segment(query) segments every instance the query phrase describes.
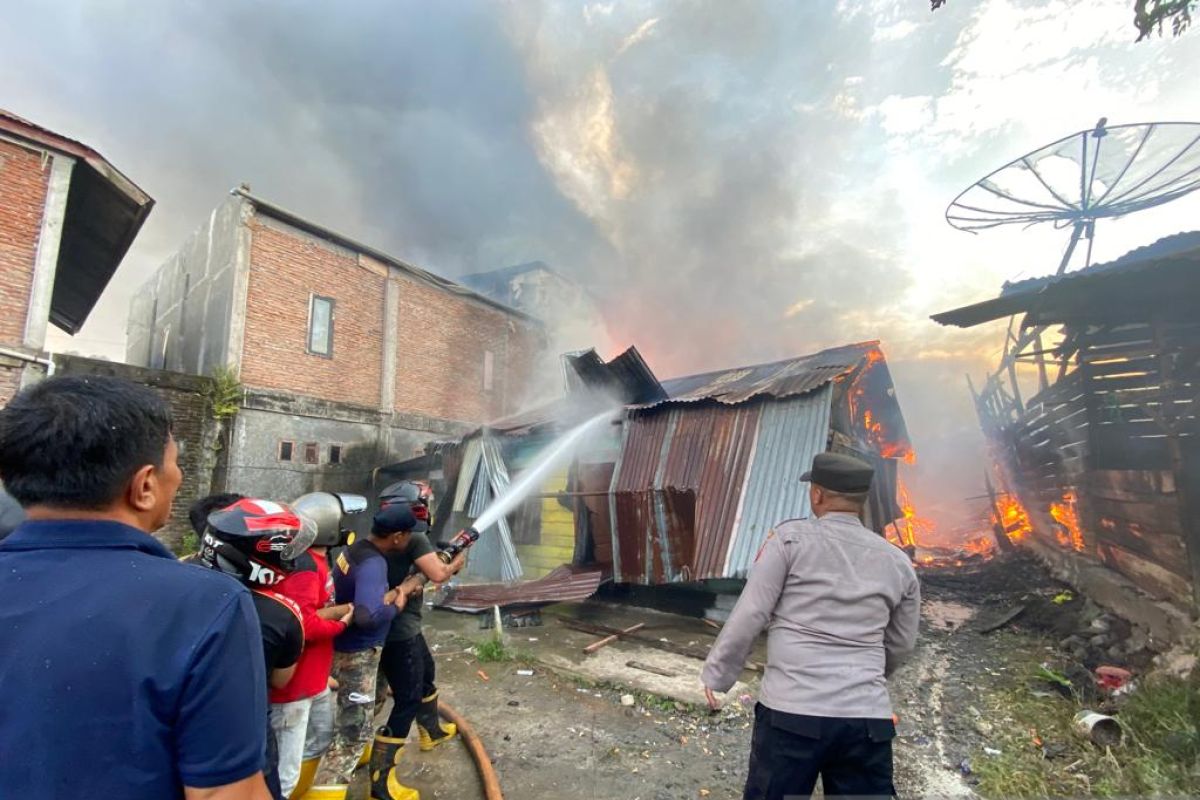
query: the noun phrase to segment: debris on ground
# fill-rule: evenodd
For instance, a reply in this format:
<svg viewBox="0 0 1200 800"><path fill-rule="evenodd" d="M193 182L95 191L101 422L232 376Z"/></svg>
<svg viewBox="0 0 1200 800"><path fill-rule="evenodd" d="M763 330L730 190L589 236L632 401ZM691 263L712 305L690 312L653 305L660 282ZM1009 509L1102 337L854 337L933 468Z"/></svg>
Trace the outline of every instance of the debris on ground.
<svg viewBox="0 0 1200 800"><path fill-rule="evenodd" d="M889 681L897 717L896 784L900 796L985 797L1078 796L1101 793L1144 794L1166 794L1189 779L1179 764L1195 764L1200 748L1195 725L1184 721L1189 697L1183 680L1158 687L1147 651L1113 658L1107 653L1131 627L1078 595L1054 603L1068 591L1032 558L1020 551L969 565L920 570L925 600L918 651ZM710 715L703 701L698 674L716 629L696 618L594 600L544 609L539 637L510 636L520 647L513 666L538 672L536 682L516 669L494 670L488 682L476 676L481 664L462 647L476 632L475 619L442 611L431 614L429 639L440 646L438 661L439 686L447 701L464 711L488 747L507 797L571 797L584 780L594 796L673 800L680 797L738 797L743 791L759 675L747 670L743 687L729 693L720 711ZM1074 716L1085 707L1115 719L1126 729L1118 763L1147 764L1141 774L1157 776L1138 793L1128 765L1120 779L1104 750L1074 732ZM1097 683L1103 666L1129 671L1138 691L1120 696ZM640 622L646 626L586 656L582 648ZM1026 610L986 636L979 628L1020 606ZM438 762L427 761L413 781L437 785ZM671 678L630 665L630 661L678 674ZM679 686L700 697L686 702L672 695ZM1153 761L1139 742L1144 736L1155 745ZM752 659L763 660L760 641ZM1171 662L1182 669L1185 660L1179 655ZM1044 668L1054 680L1035 677Z"/></svg>

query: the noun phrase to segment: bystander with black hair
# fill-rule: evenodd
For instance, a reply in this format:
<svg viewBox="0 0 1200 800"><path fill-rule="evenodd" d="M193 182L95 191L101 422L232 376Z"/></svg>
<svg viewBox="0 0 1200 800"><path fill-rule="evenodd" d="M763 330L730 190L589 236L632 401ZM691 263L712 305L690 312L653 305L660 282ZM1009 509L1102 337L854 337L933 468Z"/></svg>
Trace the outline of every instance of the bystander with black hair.
<svg viewBox="0 0 1200 800"><path fill-rule="evenodd" d="M118 797L130 799L257 800L269 797L263 778L266 720L266 682L258 623L249 591L220 574L181 565L150 533L165 525L181 479L169 408L154 390L113 377L50 377L18 393L0 413L0 479L28 517L0 545L0 680L6 694L0 743L0 784L6 797Z"/></svg>

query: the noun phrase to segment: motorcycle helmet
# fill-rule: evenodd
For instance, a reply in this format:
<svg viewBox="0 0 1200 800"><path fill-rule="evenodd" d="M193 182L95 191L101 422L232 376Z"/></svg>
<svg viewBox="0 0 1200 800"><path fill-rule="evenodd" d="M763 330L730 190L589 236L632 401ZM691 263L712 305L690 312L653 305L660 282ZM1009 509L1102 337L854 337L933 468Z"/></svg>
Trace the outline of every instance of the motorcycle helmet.
<svg viewBox="0 0 1200 800"><path fill-rule="evenodd" d="M282 581L294 568L295 559L312 545L317 536L317 525L309 518L298 514L289 506L266 500L245 498L211 514L202 541L199 559L201 563L230 575L253 588L267 588Z"/></svg>

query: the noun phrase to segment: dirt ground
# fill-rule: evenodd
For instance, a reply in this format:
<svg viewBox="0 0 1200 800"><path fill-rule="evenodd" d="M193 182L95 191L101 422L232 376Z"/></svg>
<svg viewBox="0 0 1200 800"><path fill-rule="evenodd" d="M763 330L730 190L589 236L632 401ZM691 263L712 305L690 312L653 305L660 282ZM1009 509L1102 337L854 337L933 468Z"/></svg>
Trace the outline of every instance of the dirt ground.
<svg viewBox="0 0 1200 800"><path fill-rule="evenodd" d="M752 708L758 675L748 671L716 715L700 706L699 660L624 640L587 657L580 650L598 637L566 628L557 613L621 628L643 620L646 634L681 645L707 647L715 634L698 619L594 601L545 611L542 626L512 629L505 636L515 661L479 663L470 648L492 635L471 616L435 611L427 616L427 638L436 649L441 695L471 722L487 748L508 800L571 798L621 798L625 800L740 797L748 755ZM1008 721L993 701L1003 687L1029 679L1032 663L1072 664L1071 649L1084 642L1078 654L1089 669L1099 662L1138 665L1140 654L1117 657L1101 648L1119 639L1118 620L1105 621L1097 608L1068 594L1031 559L1018 555L975 566L923 572L923 622L918 652L890 681L899 722L895 753L897 790L901 797L973 794L977 765ZM410 747L403 766L409 782L429 798L479 797L474 769L458 742L425 755ZM630 659L676 674L668 679L625 666ZM980 632L1022 606L1027 610L992 633ZM1093 632L1110 627L1115 633L1083 639L1078 631Z"/></svg>

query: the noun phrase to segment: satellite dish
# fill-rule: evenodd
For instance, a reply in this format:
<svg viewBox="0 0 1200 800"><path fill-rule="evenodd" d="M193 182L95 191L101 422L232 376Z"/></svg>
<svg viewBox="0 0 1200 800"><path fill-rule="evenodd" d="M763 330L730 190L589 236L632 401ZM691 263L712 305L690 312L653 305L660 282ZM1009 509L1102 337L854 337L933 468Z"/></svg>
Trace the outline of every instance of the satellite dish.
<svg viewBox="0 0 1200 800"><path fill-rule="evenodd" d="M1064 273L1080 238L1085 235L1088 241L1086 264L1090 264L1095 222L1099 219L1119 217L1169 202L1200 188L1200 123L1182 122L1143 123L1108 127L1103 117L1094 128L1078 132L1029 153L992 172L962 192L949 205L944 216L951 226L971 232L1008 225L1052 224L1057 228L1072 227L1071 238L1057 273Z"/></svg>

